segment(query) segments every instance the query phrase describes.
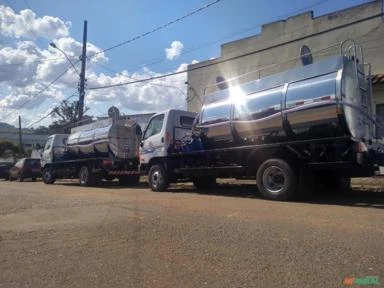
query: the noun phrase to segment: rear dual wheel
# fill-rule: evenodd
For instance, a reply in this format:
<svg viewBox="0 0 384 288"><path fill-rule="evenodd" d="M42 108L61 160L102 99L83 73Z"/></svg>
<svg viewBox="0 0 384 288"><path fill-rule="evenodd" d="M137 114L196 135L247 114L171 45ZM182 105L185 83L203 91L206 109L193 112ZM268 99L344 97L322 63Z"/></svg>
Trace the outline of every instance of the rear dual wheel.
<svg viewBox="0 0 384 288"><path fill-rule="evenodd" d="M79 182L81 186L97 186L101 184L101 180L102 176L101 175L97 173L93 173L92 169L88 166L85 165L81 167L79 173Z"/></svg>
<svg viewBox="0 0 384 288"><path fill-rule="evenodd" d="M291 164L284 160L280 159L268 159L262 163L257 171L256 182L260 192L265 198L273 200L289 200L293 198L297 192L297 176Z"/></svg>
<svg viewBox="0 0 384 288"><path fill-rule="evenodd" d="M79 182L81 186L92 186L94 182L93 179L92 174L88 166L83 166L80 168L79 175Z"/></svg>

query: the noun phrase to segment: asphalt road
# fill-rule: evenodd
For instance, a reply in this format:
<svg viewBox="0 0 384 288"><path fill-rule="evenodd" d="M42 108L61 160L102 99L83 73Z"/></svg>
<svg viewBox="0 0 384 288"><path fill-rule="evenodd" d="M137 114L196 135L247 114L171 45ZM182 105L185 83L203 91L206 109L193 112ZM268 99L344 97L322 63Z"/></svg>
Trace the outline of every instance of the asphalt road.
<svg viewBox="0 0 384 288"><path fill-rule="evenodd" d="M175 186L170 192L162 193L151 192L144 184L134 189L120 187L115 184L106 185L102 188L84 188L69 182L46 185L40 182L12 182L0 181L0 287L168 287L345 287L342 280L346 277L377 276L384 287L384 209L384 193L355 191L348 196L320 196L306 202L276 202L264 200L254 195L255 186L222 185L208 194L200 194L187 184Z"/></svg>

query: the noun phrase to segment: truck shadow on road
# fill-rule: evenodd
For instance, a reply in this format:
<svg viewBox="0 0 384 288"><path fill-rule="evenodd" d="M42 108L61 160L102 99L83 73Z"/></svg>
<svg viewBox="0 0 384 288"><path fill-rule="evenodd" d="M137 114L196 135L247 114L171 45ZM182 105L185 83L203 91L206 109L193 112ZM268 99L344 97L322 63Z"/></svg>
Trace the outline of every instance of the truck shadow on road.
<svg viewBox="0 0 384 288"><path fill-rule="evenodd" d="M55 183L55 185L59 185L71 187L77 187L87 189L91 188L95 188L106 189L104 188L111 189L148 189L148 184L142 182L138 184L134 185L120 185L119 182L115 181L103 181L96 186L89 186L85 187L81 186L78 182L73 181L69 182L60 181L60 182Z"/></svg>
<svg viewBox="0 0 384 288"><path fill-rule="evenodd" d="M375 208L384 209L384 192L379 192L372 190L359 190L355 189L345 193L338 193L334 194L328 193L322 193L318 192L314 194L304 197L303 199L291 201L292 202L304 203L311 204L332 205L349 206L367 208ZM203 190L198 190L192 186L171 187L168 192L177 193L195 193L203 195L209 195L229 197L251 198L256 199L263 199L262 195L260 194L256 185L219 184L214 188Z"/></svg>

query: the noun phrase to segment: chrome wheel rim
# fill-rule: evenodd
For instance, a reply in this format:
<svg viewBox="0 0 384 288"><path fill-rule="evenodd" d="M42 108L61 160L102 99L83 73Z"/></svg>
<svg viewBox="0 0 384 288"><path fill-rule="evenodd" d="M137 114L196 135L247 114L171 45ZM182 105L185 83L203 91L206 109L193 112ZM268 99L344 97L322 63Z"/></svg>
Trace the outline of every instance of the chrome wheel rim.
<svg viewBox="0 0 384 288"><path fill-rule="evenodd" d="M151 182L153 187L157 188L161 182L162 180L162 176L160 172L158 171L154 171L156 172L152 173L151 178Z"/></svg>
<svg viewBox="0 0 384 288"><path fill-rule="evenodd" d="M283 189L285 186L287 181L287 177L283 170L280 167L276 166L270 166L265 169L263 175L262 180L263 178L263 185L266 190L271 193L280 193Z"/></svg>
<svg viewBox="0 0 384 288"><path fill-rule="evenodd" d="M81 184L85 184L87 180L88 176L88 172L87 169L81 169L80 176L80 182Z"/></svg>
<svg viewBox="0 0 384 288"><path fill-rule="evenodd" d="M44 179L48 182L51 181L51 177L52 179L51 174L49 171L45 171L44 175Z"/></svg>

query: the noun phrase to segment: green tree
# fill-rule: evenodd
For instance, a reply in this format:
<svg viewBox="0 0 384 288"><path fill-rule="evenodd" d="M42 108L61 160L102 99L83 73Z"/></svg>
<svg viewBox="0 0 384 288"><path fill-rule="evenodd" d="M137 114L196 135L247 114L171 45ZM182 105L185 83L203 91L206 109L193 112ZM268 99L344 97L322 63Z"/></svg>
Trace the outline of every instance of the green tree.
<svg viewBox="0 0 384 288"><path fill-rule="evenodd" d="M50 134L61 133L70 133L70 129L73 127L86 124L92 122L92 116L84 115L82 120L78 122L78 115L79 101L68 102L68 100L64 100L56 107L52 111L52 116L57 119L59 119L55 121L48 127L52 133ZM84 109L84 114L90 109L86 106Z"/></svg>
<svg viewBox="0 0 384 288"><path fill-rule="evenodd" d="M3 140L4 141L0 141L0 157L8 157L12 156L14 157L15 155L20 153L20 151L19 147L15 144L9 141Z"/></svg>
<svg viewBox="0 0 384 288"><path fill-rule="evenodd" d="M45 126L39 126L39 127L32 130L33 134L45 135L49 135L53 134L50 128Z"/></svg>

